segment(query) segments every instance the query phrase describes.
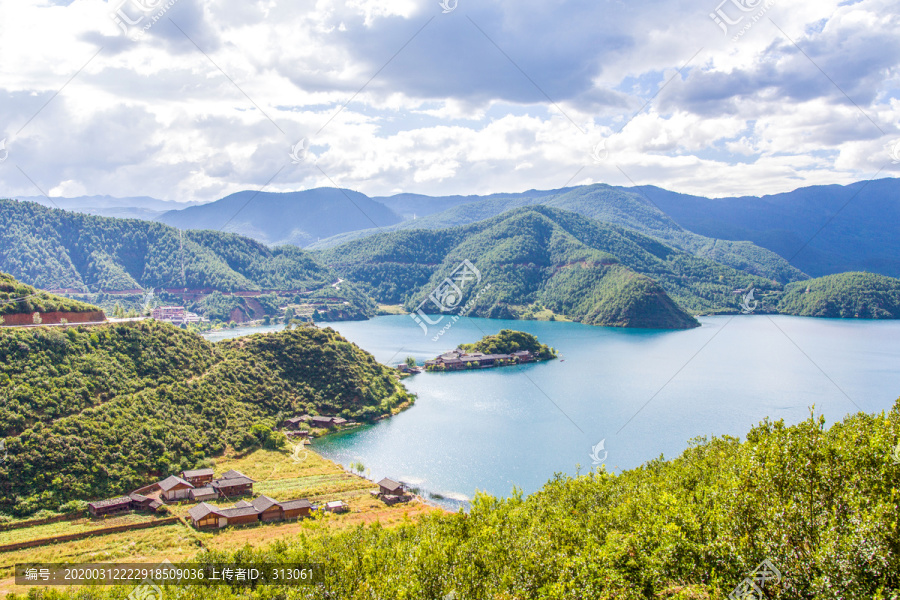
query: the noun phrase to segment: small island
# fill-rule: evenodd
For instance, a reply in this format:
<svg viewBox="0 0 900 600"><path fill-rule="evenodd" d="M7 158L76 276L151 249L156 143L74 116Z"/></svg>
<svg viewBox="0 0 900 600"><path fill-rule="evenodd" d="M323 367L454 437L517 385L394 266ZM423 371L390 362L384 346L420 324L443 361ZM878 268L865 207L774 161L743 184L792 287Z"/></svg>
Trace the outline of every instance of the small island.
<svg viewBox="0 0 900 600"><path fill-rule="evenodd" d="M457 349L425 362L425 371L451 371L490 368L554 359L557 355L554 349L540 343L536 337L524 332L505 329L496 335L486 336L476 343L460 345Z"/></svg>

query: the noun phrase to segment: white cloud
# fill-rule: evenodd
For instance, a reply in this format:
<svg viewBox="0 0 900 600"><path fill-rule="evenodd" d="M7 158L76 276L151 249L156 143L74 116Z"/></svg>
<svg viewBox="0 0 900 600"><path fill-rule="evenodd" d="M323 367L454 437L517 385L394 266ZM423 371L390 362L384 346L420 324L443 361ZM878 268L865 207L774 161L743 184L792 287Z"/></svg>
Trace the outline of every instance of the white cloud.
<svg viewBox="0 0 900 600"><path fill-rule="evenodd" d="M272 0L179 0L138 44L120 35L109 13L116 7L101 0L76 0L65 6L39 0L0 0L0 52L4 57L0 88L9 157L0 167L0 184L8 195L37 193L16 167L54 194L150 195L175 200L212 200L234 191L259 188L274 177L268 189L283 190L337 184L369 193L485 193L559 187L571 180L631 185L616 165L637 183L708 195L776 192L817 183L845 183L871 176L887 162L883 175L899 173L885 146L900 138L900 1L891 0L777 2L737 43L727 39L709 17L717 3L659 0L644 3L522 0L477 4L461 0L457 11L444 15L435 0L375 0L276 2ZM301 136L312 139L311 157L305 165L291 165L288 152ZM610 159L597 165L590 152L604 138Z"/></svg>

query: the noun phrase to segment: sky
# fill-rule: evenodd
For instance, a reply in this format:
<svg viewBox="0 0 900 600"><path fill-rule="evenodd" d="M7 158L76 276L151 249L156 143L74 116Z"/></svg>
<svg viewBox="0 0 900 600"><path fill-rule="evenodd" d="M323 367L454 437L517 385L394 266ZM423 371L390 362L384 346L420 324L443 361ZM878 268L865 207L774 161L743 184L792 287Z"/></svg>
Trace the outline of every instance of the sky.
<svg viewBox="0 0 900 600"><path fill-rule="evenodd" d="M900 0L645 0L495 0L317 0L0 0L0 196L147 196L176 201L211 201L240 190L292 191L335 185L376 196L407 192L436 195L514 192L596 183L648 185L713 197L775 193L807 186L900 176Z"/></svg>

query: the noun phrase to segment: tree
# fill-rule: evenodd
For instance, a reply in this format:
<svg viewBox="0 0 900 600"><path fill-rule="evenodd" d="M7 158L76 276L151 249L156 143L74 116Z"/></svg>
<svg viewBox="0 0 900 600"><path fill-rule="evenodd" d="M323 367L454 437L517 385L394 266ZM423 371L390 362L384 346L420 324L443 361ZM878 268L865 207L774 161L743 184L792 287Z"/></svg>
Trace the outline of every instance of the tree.
<svg viewBox="0 0 900 600"><path fill-rule="evenodd" d="M417 365L416 359L412 356L408 356L405 360L405 364L410 367L416 367Z"/></svg>

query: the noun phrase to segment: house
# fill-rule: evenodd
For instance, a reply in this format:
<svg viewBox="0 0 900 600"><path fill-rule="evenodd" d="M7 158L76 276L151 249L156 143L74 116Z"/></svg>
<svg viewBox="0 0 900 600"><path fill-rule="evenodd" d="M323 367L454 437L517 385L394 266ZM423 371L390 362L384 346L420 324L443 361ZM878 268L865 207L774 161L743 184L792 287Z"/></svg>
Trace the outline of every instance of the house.
<svg viewBox="0 0 900 600"><path fill-rule="evenodd" d="M251 505L247 507L237 507L219 510L220 516L219 527L226 526L233 526L251 524L258 522L259 511ZM222 524L222 518L225 518L225 525Z"/></svg>
<svg viewBox="0 0 900 600"><path fill-rule="evenodd" d="M330 428L334 426L333 421L334 417L326 416L314 416L310 418L310 423L312 427L323 428Z"/></svg>
<svg viewBox="0 0 900 600"><path fill-rule="evenodd" d="M95 517L112 515L132 510L132 500L127 496L112 498L88 503L88 509L91 515Z"/></svg>
<svg viewBox="0 0 900 600"><path fill-rule="evenodd" d="M234 504L235 509L236 508L247 508L253 506L253 504L245 500L240 500Z"/></svg>
<svg viewBox="0 0 900 600"><path fill-rule="evenodd" d="M246 475L238 471L234 470L230 470L222 475L221 479L240 478L246 478Z"/></svg>
<svg viewBox="0 0 900 600"><path fill-rule="evenodd" d="M343 418L339 417L334 417L332 420L332 425L337 427L338 426L342 426L346 424L347 420Z"/></svg>
<svg viewBox="0 0 900 600"><path fill-rule="evenodd" d="M137 493L130 493L129 495L88 503L88 509L90 514L95 517L106 516L136 510L143 510L154 512L162 505L157 501Z"/></svg>
<svg viewBox="0 0 900 600"><path fill-rule="evenodd" d="M190 490L189 495L190 499L196 501L214 500L218 498L218 493L213 487L209 486L197 488Z"/></svg>
<svg viewBox="0 0 900 600"><path fill-rule="evenodd" d="M312 506L310 502L304 499L299 499L279 503L283 512L283 519L286 520L294 519L311 515L312 511Z"/></svg>
<svg viewBox="0 0 900 600"><path fill-rule="evenodd" d="M135 510L146 510L150 509L150 506L155 500L146 496L133 492L128 495L131 502L132 508Z"/></svg>
<svg viewBox="0 0 900 600"><path fill-rule="evenodd" d="M173 475L159 482L160 490L161 488L163 498L168 501L175 501L189 499L189 492L194 486L178 476Z"/></svg>
<svg viewBox="0 0 900 600"><path fill-rule="evenodd" d="M153 319L158 320L180 321L184 319L185 313L184 307L176 306L168 306L166 307L157 307L153 309L151 314Z"/></svg>
<svg viewBox="0 0 900 600"><path fill-rule="evenodd" d="M301 424L311 421L309 420L312 418L307 415L297 417L293 417L285 420L285 427L289 429L295 430L299 429Z"/></svg>
<svg viewBox="0 0 900 600"><path fill-rule="evenodd" d="M280 521L284 519L284 512L282 506L275 500L264 495L262 495L252 501L252 506L255 507L259 515L259 520L263 522Z"/></svg>
<svg viewBox="0 0 900 600"><path fill-rule="evenodd" d="M221 527L227 525L227 519L223 518L220 511L217 507L216 507L203 502L191 508L188 512L192 522L193 526L199 529L213 527Z"/></svg>
<svg viewBox="0 0 900 600"><path fill-rule="evenodd" d="M214 477L214 472L212 468L202 468L204 469L188 470L183 471L181 476L187 482L196 487L202 487L211 482Z"/></svg>
<svg viewBox="0 0 900 600"><path fill-rule="evenodd" d="M405 491L401 483L385 478L378 482L380 495L402 495Z"/></svg>
<svg viewBox="0 0 900 600"><path fill-rule="evenodd" d="M337 513L343 513L349 511L349 506L340 500L335 501L327 502L324 506L324 510L328 512Z"/></svg>
<svg viewBox="0 0 900 600"><path fill-rule="evenodd" d="M254 480L242 475L235 471L240 476L232 477L225 477L211 482L210 486L216 491L218 495L223 496L227 498L241 495L252 494Z"/></svg>
<svg viewBox="0 0 900 600"><path fill-rule="evenodd" d="M513 352L512 357L514 358L520 363L525 363L533 361L533 357L530 351L525 350L521 351Z"/></svg>

